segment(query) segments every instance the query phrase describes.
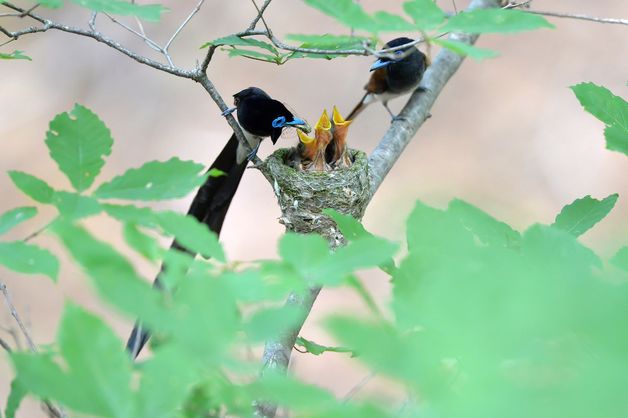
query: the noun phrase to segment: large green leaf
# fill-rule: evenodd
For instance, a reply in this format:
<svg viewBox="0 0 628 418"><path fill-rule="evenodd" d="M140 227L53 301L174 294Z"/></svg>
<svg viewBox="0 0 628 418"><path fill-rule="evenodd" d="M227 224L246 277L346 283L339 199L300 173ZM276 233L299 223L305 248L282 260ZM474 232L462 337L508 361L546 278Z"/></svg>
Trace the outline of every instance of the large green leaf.
<svg viewBox="0 0 628 418"><path fill-rule="evenodd" d="M438 45L440 45L460 55L464 56L468 56L472 58L477 60L481 60L489 58L493 58L499 56L499 52L493 50L480 48L459 41L444 39L432 39L432 42Z"/></svg>
<svg viewBox="0 0 628 418"><path fill-rule="evenodd" d="M628 246L622 248L612 257L610 261L616 266L628 272Z"/></svg>
<svg viewBox="0 0 628 418"><path fill-rule="evenodd" d="M36 201L42 203L51 203L55 192L46 182L30 174L18 171L9 171L8 174L13 182L22 192Z"/></svg>
<svg viewBox="0 0 628 418"><path fill-rule="evenodd" d="M56 161L60 169L69 179L73 186L78 192L82 192L91 186L104 164L103 157L110 154L113 141L109 130L96 114L82 105L76 104L72 111L59 114L50 122L49 129L46 135L46 143L49 149L51 157Z"/></svg>
<svg viewBox="0 0 628 418"><path fill-rule="evenodd" d="M185 196L205 181L207 175L201 174L204 169L203 165L189 161L183 161L175 157L165 162L153 161L146 163L137 169L130 169L108 182L101 184L94 193L95 197L135 200L160 200L178 198Z"/></svg>
<svg viewBox="0 0 628 418"><path fill-rule="evenodd" d="M63 6L63 0L36 0L38 4L42 5L42 6L55 9L60 7Z"/></svg>
<svg viewBox="0 0 628 418"><path fill-rule="evenodd" d="M598 119L606 124L605 132L606 146L609 150L613 150L628 155L628 103L623 98L614 95L606 88L598 86L593 83L581 83L571 87L579 101L586 111L590 113Z"/></svg>
<svg viewBox="0 0 628 418"><path fill-rule="evenodd" d="M618 194L612 194L601 200L594 199L590 196L578 199L563 208L556 218L552 226L564 230L577 237L583 234L608 215L615 205L618 198Z"/></svg>
<svg viewBox="0 0 628 418"><path fill-rule="evenodd" d="M74 220L95 215L101 212L102 208L96 199L76 193L61 191L56 191L53 196L52 203L58 209L60 216L66 220Z"/></svg>
<svg viewBox="0 0 628 418"><path fill-rule="evenodd" d="M365 12L361 6L352 0L305 0L305 3L336 19L337 20L347 26L356 29L362 29L373 32L376 31L376 24L371 17Z"/></svg>
<svg viewBox="0 0 628 418"><path fill-rule="evenodd" d="M512 9L493 9L478 9L467 12L462 12L450 18L443 28L446 31L453 31L471 33L511 33L532 30L542 28L555 28L545 18L541 16Z"/></svg>
<svg viewBox="0 0 628 418"><path fill-rule="evenodd" d="M431 29L437 26L443 22L445 18L445 14L436 4L433 0L412 0L404 3L403 8L406 13L413 19L415 25L418 29L425 30Z"/></svg>
<svg viewBox="0 0 628 418"><path fill-rule="evenodd" d="M125 240L130 247L149 260L156 261L163 252L156 239L148 235L139 229L137 225L133 223L125 223L123 229L123 233Z"/></svg>
<svg viewBox="0 0 628 418"><path fill-rule="evenodd" d="M31 244L27 244L20 241L14 242L0 242L0 264L10 269L21 273L32 274L44 274L56 281L59 269L59 263L56 257L47 250Z"/></svg>
<svg viewBox="0 0 628 418"><path fill-rule="evenodd" d="M244 330L250 342L262 342L286 333L293 329L300 321L304 314L300 307L293 305L286 305L278 308L269 308L261 309L254 313L244 324Z"/></svg>
<svg viewBox="0 0 628 418"><path fill-rule="evenodd" d="M92 415L117 418L126 418L134 415L132 393L130 389L131 377L131 361L118 337L112 332L102 320L76 306L67 305L58 333L58 342L65 366L63 371L47 354L13 354L12 359L21 383L32 392L44 398L55 400L77 411Z"/></svg>
<svg viewBox="0 0 628 418"><path fill-rule="evenodd" d="M340 35L325 34L319 35L289 34L286 35L286 39L302 43L299 47L307 48L333 50L334 49L361 49L364 42L373 41L370 38L358 36Z"/></svg>
<svg viewBox="0 0 628 418"><path fill-rule="evenodd" d="M37 214L37 209L34 207L19 207L8 211L0 215L0 234L3 234L7 232L17 225L33 217Z"/></svg>
<svg viewBox="0 0 628 418"><path fill-rule="evenodd" d="M71 0L76 4L94 11L119 15L130 16L134 16L149 21L158 22L161 18L161 14L168 10L159 4L139 4L118 0Z"/></svg>

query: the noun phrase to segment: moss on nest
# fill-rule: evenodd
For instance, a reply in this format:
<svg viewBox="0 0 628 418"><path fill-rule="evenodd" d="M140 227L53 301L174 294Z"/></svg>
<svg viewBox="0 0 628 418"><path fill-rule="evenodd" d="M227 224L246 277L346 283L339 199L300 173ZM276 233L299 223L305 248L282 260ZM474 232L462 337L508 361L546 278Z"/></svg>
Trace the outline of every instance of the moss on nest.
<svg viewBox="0 0 628 418"><path fill-rule="evenodd" d="M285 159L291 149L279 149L269 156L259 168L271 183L282 212L279 222L285 225L288 230L300 233L317 233L325 237L333 248L343 244L344 239L330 218L322 214L322 209L331 208L342 213L351 215L357 219L361 219L367 205L370 189L367 158L365 153L355 150L348 150L354 165L347 168L337 169L327 172L299 171L285 164Z"/></svg>

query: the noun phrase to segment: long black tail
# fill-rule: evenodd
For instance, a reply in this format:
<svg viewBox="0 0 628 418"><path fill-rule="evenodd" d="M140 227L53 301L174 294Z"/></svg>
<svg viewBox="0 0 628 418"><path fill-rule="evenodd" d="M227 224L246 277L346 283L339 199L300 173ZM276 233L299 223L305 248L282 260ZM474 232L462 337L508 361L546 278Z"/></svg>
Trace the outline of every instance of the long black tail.
<svg viewBox="0 0 628 418"><path fill-rule="evenodd" d="M228 209L236 192L247 165L248 160L238 164L236 159L238 144L237 138L233 134L223 149L211 166L210 170L215 168L222 171L227 175L215 177L209 177L199 189L188 211L188 216L192 216L209 227L214 232L219 235ZM125 347L135 359L150 337L150 332L138 321L135 325ZM196 254L184 248L176 240L171 244L171 248L185 251L194 256ZM163 265L154 282L155 287L161 287L160 278L163 269Z"/></svg>
<svg viewBox="0 0 628 418"><path fill-rule="evenodd" d="M353 109L345 118L345 120L353 120L367 105L365 101L370 93L366 92L360 101Z"/></svg>

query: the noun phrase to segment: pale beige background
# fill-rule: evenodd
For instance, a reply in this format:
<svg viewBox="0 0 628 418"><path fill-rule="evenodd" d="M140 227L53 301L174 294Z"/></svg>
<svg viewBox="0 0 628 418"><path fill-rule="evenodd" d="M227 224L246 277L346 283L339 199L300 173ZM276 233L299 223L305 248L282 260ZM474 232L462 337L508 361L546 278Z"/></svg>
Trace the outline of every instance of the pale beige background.
<svg viewBox="0 0 628 418"><path fill-rule="evenodd" d="M403 240L403 223L417 198L441 207L454 197L465 199L522 230L533 222L550 223L563 205L587 194L600 198L618 192L621 198L608 218L582 239L606 256L628 241L628 157L604 149L603 125L583 111L568 86L583 81L594 81L625 97L628 78L628 27L551 19L558 28L508 36L483 36L478 46L500 50L501 57L483 62L466 61L440 96L432 114L381 187L363 218L368 229L393 239ZM209 163L230 135L229 128L202 87L137 63L95 41L57 32L29 36L11 45L33 57L33 62L0 62L0 173L10 169L24 170L46 179L58 189L70 186L50 159L43 141L48 122L56 113L70 109L76 101L87 106L104 118L117 142L100 179L105 179L144 162L173 156ZM346 113L361 96L371 58L355 57L333 60L298 60L279 67L244 59L230 59L218 51L208 73L225 97L253 84L295 108L300 115L314 121L324 106L338 105ZM104 315L124 339L131 324L96 300L85 279L74 266L64 263L58 285L45 278L17 275L0 268L0 278L7 283L18 307L28 318L37 344L52 342L64 300L72 300ZM221 237L230 258L243 260L274 257L283 228L276 222L279 212L270 188L258 172L248 172L234 201ZM255 12L248 0L207 1L200 13L172 47L176 65L189 67L202 57L201 43L246 28ZM346 33L344 28L297 0L274 0L266 17L280 38L289 33ZM318 358L295 354L295 372L342 395L365 375L361 368L349 367L344 355L328 355ZM623 0L535 0L536 8L611 17L628 17L628 4ZM370 152L387 128L389 117L380 105L369 107L352 127L351 146ZM363 309L361 303L345 291L324 291L303 334L324 343L331 342L316 324L326 313L340 309ZM172 10L161 24L146 24L150 36L163 43L196 2L191 0L165 1ZM33 203L15 189L4 173L0 177L0 211ZM122 248L118 226L101 216L88 222L94 233ZM152 55L133 35L105 23L101 15L99 27L133 50ZM388 277L376 273L362 276L383 305L389 295ZM10 238L20 238L44 224L54 211L42 210L43 215L12 232ZM0 362L0 404L4 405L8 389L10 370L3 353ZM84 24L88 14L71 7L54 14L62 21ZM361 1L368 10L401 11L401 1ZM159 206L185 212L190 197ZM37 404L28 401L20 416L40 416ZM60 251L50 236L40 236L34 242ZM0 324L10 326L11 320L4 309L0 311ZM140 263L141 271L150 278L156 268ZM294 144L294 134L285 137L281 145ZM270 142L262 147L260 156L271 152ZM404 100L395 100L392 109L400 109ZM450 10L450 2L442 0L438 3ZM365 391L380 387L371 383ZM458 0L458 8L468 3Z"/></svg>

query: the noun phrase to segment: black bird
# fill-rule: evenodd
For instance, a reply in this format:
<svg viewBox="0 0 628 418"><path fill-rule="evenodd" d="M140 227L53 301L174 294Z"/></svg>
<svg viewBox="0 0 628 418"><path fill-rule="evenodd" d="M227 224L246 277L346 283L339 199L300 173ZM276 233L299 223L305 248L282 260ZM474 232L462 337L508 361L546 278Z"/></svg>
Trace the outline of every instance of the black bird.
<svg viewBox="0 0 628 418"><path fill-rule="evenodd" d="M233 97L235 106L223 112L223 117L237 110L238 119L247 140L253 151L249 152L242 146L233 134L221 152L209 169L219 169L227 175L216 177L209 177L199 189L187 213L208 226L210 230L219 235L227 212L247 165L248 161L253 158L259 147L261 140L269 136L274 145L285 127L293 127L309 132L310 128L304 120L296 117L280 102L273 99L261 89L254 87L250 87L237 93ZM137 322L127 342L126 348L135 359L150 337L150 333ZM174 241L170 247L196 255ZM158 273L154 283L155 287L161 287Z"/></svg>
<svg viewBox="0 0 628 418"><path fill-rule="evenodd" d="M384 57L377 60L369 70L373 72L365 88L366 92L361 100L345 119L352 120L369 104L377 100L381 101L394 120L396 117L388 107L388 101L401 95L408 93L417 88L429 63L427 56L413 46L409 46L393 52L400 58L394 59ZM389 41L384 48L392 48L411 43L412 39L401 37Z"/></svg>

